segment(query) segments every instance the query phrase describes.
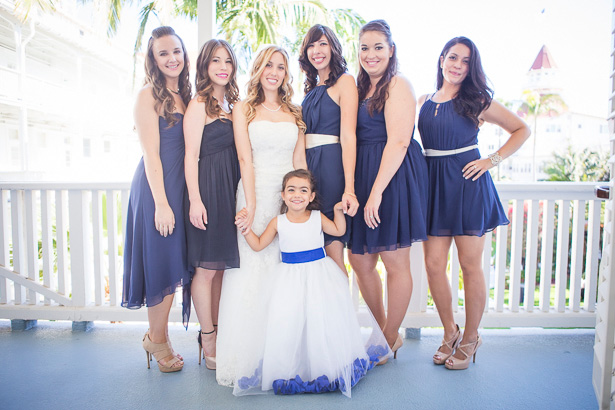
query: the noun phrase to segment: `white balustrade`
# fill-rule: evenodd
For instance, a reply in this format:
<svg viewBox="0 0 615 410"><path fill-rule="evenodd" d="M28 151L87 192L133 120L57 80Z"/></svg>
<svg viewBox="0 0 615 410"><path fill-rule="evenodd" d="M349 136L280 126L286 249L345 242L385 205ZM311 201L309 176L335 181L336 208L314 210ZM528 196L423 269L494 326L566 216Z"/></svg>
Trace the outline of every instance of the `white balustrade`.
<svg viewBox="0 0 615 410"><path fill-rule="evenodd" d="M130 187L128 183L0 183L0 317L11 319L102 320L116 321L147 320L146 309L130 310L121 308L124 226ZM482 261L488 291L482 326L540 326L593 327L595 323L596 295L600 249L602 203L594 197L594 183L549 183L527 184L501 183L497 185L500 198L512 222L486 234ZM429 294L421 246L419 242L411 248L411 264L414 286L411 302L402 325L406 327L439 326L439 320ZM449 256L448 271L452 292L454 313L463 324L463 282L456 248L453 244ZM350 286L355 306L363 318L366 313L353 277ZM181 292L177 291L170 320L181 321Z"/></svg>

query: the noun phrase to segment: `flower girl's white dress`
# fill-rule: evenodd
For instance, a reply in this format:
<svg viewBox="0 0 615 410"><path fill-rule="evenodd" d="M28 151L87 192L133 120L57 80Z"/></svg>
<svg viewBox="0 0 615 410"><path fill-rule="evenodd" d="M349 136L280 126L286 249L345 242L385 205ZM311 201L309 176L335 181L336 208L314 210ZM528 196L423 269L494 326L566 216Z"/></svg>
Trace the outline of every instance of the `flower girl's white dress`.
<svg viewBox="0 0 615 410"><path fill-rule="evenodd" d="M371 335L364 340L350 296L347 277L332 259L325 256L321 217L320 211L313 211L306 223L291 223L285 214L278 216L277 224L282 261L275 269L272 279L272 290L266 323L264 348L259 352L246 355L240 359L233 394L238 395L272 392L276 394L317 393L339 390L350 398L352 387L379 361L389 357L390 350L380 329L373 318Z"/></svg>

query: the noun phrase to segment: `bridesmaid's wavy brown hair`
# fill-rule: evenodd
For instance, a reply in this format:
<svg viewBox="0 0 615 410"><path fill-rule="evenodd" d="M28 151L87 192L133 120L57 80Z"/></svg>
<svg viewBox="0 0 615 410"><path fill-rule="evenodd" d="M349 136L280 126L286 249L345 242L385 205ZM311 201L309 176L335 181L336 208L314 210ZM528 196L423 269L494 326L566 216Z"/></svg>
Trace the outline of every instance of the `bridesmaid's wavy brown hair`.
<svg viewBox="0 0 615 410"><path fill-rule="evenodd" d="M466 37L461 36L454 38L447 42L442 51L438 60L437 82L436 87L438 91L442 87L444 79L442 72L442 62L446 57L450 49L457 44L462 44L468 47L470 51L470 60L468 66L468 73L461 85L457 94L453 100L453 105L455 110L459 115L464 116L472 120L478 128L480 114L491 105L493 97L493 91L487 84L487 78L482 66L480 55L476 46L471 40Z"/></svg>
<svg viewBox="0 0 615 410"><path fill-rule="evenodd" d="M215 118L221 117L221 108L218 101L213 95L213 83L208 74L208 69L216 51L220 48L224 48L228 53L231 60L232 70L229 74L229 80L225 88L225 98L230 108L239 100L239 93L236 80L237 64L237 59L229 43L224 40L212 39L203 44L197 60L196 85L196 93L200 101L205 102L205 110L208 117Z"/></svg>
<svg viewBox="0 0 615 410"><path fill-rule="evenodd" d="M395 43L393 42L390 28L385 20L375 20L367 23L360 30L359 39L364 33L374 31L383 34L389 46L393 51L387 67L382 77L376 85L375 91L373 95L367 103L368 114L373 117L374 112L379 112L383 110L389 95L388 90L391 80L398 72L398 63ZM357 78L357 85L359 97L359 101L363 101L369 91L371 85L369 76L362 65Z"/></svg>
<svg viewBox="0 0 615 410"><path fill-rule="evenodd" d="M347 71L347 63L342 54L342 47L340 42L333 30L326 26L320 24L316 24L307 31L300 49L301 53L299 60L300 69L305 73L306 77L304 84L304 93L306 94L316 87L317 82L318 72L309 60L307 53L309 45L320 40L324 34L330 46L331 52L331 58L329 64L330 71L329 76L325 81L325 85L333 86L337 81L341 75Z"/></svg>
<svg viewBox="0 0 615 410"><path fill-rule="evenodd" d="M151 84L153 93L155 100L155 109L158 113L162 107L162 115L171 127L179 121L174 115L175 102L171 92L167 89L165 77L158 67L155 60L153 52L153 46L156 40L166 36L175 36L180 42L183 54L184 66L179 76L179 94L186 107L191 99L191 87L189 79L189 61L185 46L181 38L175 32L173 28L166 26L162 26L153 30L148 42L145 64L145 79L144 84Z"/></svg>

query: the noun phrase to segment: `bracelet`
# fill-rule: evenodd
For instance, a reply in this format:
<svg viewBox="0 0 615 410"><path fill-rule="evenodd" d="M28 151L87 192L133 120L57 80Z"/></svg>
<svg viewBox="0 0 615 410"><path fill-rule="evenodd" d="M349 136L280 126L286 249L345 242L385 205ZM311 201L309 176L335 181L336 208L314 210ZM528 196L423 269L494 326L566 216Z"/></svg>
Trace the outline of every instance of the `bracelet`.
<svg viewBox="0 0 615 410"><path fill-rule="evenodd" d="M499 152L496 152L489 155L488 156L488 157L491 161L492 165L497 166L503 159Z"/></svg>
<svg viewBox="0 0 615 410"><path fill-rule="evenodd" d="M357 196L353 193L347 192L345 192L343 193L351 196L355 198L357 198Z"/></svg>

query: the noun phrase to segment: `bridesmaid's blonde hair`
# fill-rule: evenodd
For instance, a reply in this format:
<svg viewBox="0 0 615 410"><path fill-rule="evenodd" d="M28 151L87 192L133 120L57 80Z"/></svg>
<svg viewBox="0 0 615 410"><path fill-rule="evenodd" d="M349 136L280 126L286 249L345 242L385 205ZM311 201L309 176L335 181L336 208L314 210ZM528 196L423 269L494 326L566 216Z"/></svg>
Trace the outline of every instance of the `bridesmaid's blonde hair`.
<svg viewBox="0 0 615 410"><path fill-rule="evenodd" d="M306 126L302 119L301 110L300 106L292 103L293 92L292 85L292 78L289 72L288 63L289 59L288 55L284 49L275 45L270 45L264 47L257 55L250 72L250 79L247 86L247 95L245 100L246 114L248 124L253 121L256 115L256 107L264 101L264 94L260 80L261 76L273 54L277 52L282 55L286 69L284 78L282 83L278 90L282 106L286 108L293 116L297 125L301 131L306 132Z"/></svg>

